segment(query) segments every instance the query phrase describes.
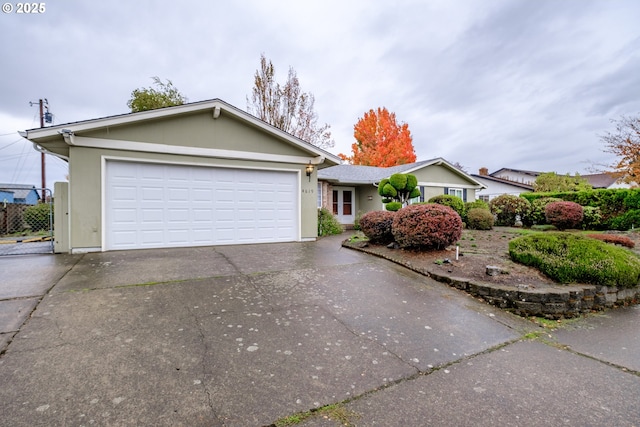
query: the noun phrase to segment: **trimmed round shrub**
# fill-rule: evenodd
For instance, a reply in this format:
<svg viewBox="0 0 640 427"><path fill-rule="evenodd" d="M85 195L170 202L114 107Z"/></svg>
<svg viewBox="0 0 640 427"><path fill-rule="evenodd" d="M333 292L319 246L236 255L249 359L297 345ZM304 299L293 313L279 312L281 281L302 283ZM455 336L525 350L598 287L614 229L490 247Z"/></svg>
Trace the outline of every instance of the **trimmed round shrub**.
<svg viewBox="0 0 640 427"><path fill-rule="evenodd" d="M417 185L418 185L418 181L416 176L412 174L406 174L407 178L407 183L406 187L408 190L412 190L416 189Z"/></svg>
<svg viewBox="0 0 640 427"><path fill-rule="evenodd" d="M479 199L478 199L471 202L466 202L465 205L465 211L476 208L480 208L484 209L489 210L489 204L483 200Z"/></svg>
<svg viewBox="0 0 640 427"><path fill-rule="evenodd" d="M407 175L398 173L399 174L394 174L390 176L389 180L389 184L391 184L395 189L400 190L404 190L407 186Z"/></svg>
<svg viewBox="0 0 640 427"><path fill-rule="evenodd" d="M563 201L563 199L551 197L542 197L531 202L531 210L529 218L531 222L531 225L542 225L547 224L545 212L545 208L549 203L554 202Z"/></svg>
<svg viewBox="0 0 640 427"><path fill-rule="evenodd" d="M460 216L462 217L463 223L467 224L467 217L468 213L471 209L478 208L484 209L488 211L489 211L489 207L488 203L482 200L478 199L472 202L466 202L464 205L464 214Z"/></svg>
<svg viewBox="0 0 640 427"><path fill-rule="evenodd" d="M495 224L499 226L512 226L515 224L518 216L523 223L527 223L530 216L531 206L528 200L514 195L504 194L493 199L489 202L489 206L492 213L496 216L496 220Z"/></svg>
<svg viewBox="0 0 640 427"><path fill-rule="evenodd" d="M385 196L383 193L383 192L385 185L389 183L389 179L388 178L384 178L379 182L378 189L378 194L381 196Z"/></svg>
<svg viewBox="0 0 640 427"><path fill-rule="evenodd" d="M582 206L574 202L566 201L560 201L556 202L552 202L546 205L545 210L546 222L555 226L561 230L575 228L581 224L583 219L583 210Z"/></svg>
<svg viewBox="0 0 640 427"><path fill-rule="evenodd" d="M471 208L467 213L467 219L466 224L468 229L485 230L491 230L493 226L494 222L494 217L492 213L487 209L481 208Z"/></svg>
<svg viewBox="0 0 640 427"><path fill-rule="evenodd" d="M361 230L371 242L385 244L393 242L392 225L395 213L390 211L371 211L361 216L359 224L360 224Z"/></svg>
<svg viewBox="0 0 640 427"><path fill-rule="evenodd" d="M395 215L392 226L393 237L400 247L424 250L429 249L442 249L454 243L460 239L462 231L462 221L459 215L450 207L437 204L427 204L417 205L413 204L400 210Z"/></svg>
<svg viewBox="0 0 640 427"><path fill-rule="evenodd" d="M545 232L519 237L509 242L509 254L512 260L530 266L535 267L554 280L561 283L586 283L609 286L630 287L638 286L640 279L640 258L628 249L611 245L595 239L564 232Z"/></svg>
<svg viewBox="0 0 640 427"><path fill-rule="evenodd" d="M402 203L394 201L390 202L385 204L385 209L386 207L387 211L395 212L401 209L402 207Z"/></svg>
<svg viewBox="0 0 640 427"><path fill-rule="evenodd" d="M429 199L427 203L435 203L446 206L451 207L455 211L462 217L464 215L465 207L464 203L462 199L456 196L452 195L438 195Z"/></svg>
<svg viewBox="0 0 640 427"><path fill-rule="evenodd" d="M397 196L398 193L396 188L390 183L386 183L382 188L381 191L381 195L387 197L393 198L393 197Z"/></svg>

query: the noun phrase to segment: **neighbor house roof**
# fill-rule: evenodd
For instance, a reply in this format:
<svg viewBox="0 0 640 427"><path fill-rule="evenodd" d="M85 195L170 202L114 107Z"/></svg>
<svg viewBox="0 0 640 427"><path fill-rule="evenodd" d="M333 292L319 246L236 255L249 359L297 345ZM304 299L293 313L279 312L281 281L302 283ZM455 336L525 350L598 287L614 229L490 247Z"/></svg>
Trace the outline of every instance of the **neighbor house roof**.
<svg viewBox="0 0 640 427"><path fill-rule="evenodd" d="M338 183L363 184L372 184L377 183L395 173L411 173L422 168L432 165L441 165L468 179L478 185L484 188L485 186L463 171L441 158L431 159L413 163L390 167L360 166L362 165L339 165L323 169L318 171L318 179Z"/></svg>
<svg viewBox="0 0 640 427"><path fill-rule="evenodd" d="M477 179L481 179L493 182L509 185L533 192L533 186L523 183L509 180L489 175L480 175L472 174L471 176Z"/></svg>
<svg viewBox="0 0 640 427"><path fill-rule="evenodd" d="M598 173L600 174L595 174L581 175L581 177L587 180L591 185L594 189L601 188L608 188L612 185L616 183L617 179L616 177L609 173Z"/></svg>
<svg viewBox="0 0 640 427"><path fill-rule="evenodd" d="M10 184L0 183L0 191L9 192L13 193L15 199L26 199L31 191L36 191L35 186L31 185L21 184Z"/></svg>
<svg viewBox="0 0 640 427"><path fill-rule="evenodd" d="M539 176L542 172L536 171L524 170L508 168L502 168L488 175L494 176L502 172L514 172L535 177Z"/></svg>

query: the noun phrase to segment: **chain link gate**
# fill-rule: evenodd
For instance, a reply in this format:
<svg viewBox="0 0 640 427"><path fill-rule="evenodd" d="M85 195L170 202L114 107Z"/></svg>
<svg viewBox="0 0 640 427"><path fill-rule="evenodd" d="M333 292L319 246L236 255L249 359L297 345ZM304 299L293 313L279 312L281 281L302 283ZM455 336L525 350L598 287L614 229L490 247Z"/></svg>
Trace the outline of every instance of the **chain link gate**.
<svg viewBox="0 0 640 427"><path fill-rule="evenodd" d="M0 191L0 255L12 255L53 253L54 249L53 232L53 197L50 189L41 189L25 186L1 186Z"/></svg>

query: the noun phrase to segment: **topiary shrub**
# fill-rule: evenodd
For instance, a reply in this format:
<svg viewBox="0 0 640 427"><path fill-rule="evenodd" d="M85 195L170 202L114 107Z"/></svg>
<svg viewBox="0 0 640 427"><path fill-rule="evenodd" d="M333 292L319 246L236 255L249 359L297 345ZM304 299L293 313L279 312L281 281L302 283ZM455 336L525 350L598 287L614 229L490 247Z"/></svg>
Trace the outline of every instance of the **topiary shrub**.
<svg viewBox="0 0 640 427"><path fill-rule="evenodd" d="M429 199L427 203L434 203L450 207L458 213L462 218L464 215L465 209L465 205L463 201L460 197L452 195L438 195Z"/></svg>
<svg viewBox="0 0 640 427"><path fill-rule="evenodd" d="M24 210L23 218L24 220L33 232L44 230L49 230L50 226L53 222L53 205L46 203L38 203L38 204L30 206Z"/></svg>
<svg viewBox="0 0 640 427"><path fill-rule="evenodd" d="M385 244L392 242L394 239L392 232L392 224L395 216L395 212L387 211L372 211L361 216L360 221L361 230L371 242Z"/></svg>
<svg viewBox="0 0 640 427"><path fill-rule="evenodd" d="M459 215L450 207L437 204L416 205L415 204L406 207L396 212L392 227L393 237L400 247L424 250L429 249L441 249L456 242L460 239L462 231L462 221Z"/></svg>
<svg viewBox="0 0 640 427"><path fill-rule="evenodd" d="M602 219L600 208L596 207L587 206L583 206L583 228L587 230L597 230L601 229L603 224Z"/></svg>
<svg viewBox="0 0 640 427"><path fill-rule="evenodd" d="M552 202L546 205L545 210L546 222L555 226L561 230L575 228L580 225L583 219L583 207L574 202L562 201Z"/></svg>
<svg viewBox="0 0 640 427"><path fill-rule="evenodd" d="M466 224L468 229L485 230L491 230L493 226L494 222L494 217L492 213L487 209L481 208L471 208L467 213L467 219Z"/></svg>
<svg viewBox="0 0 640 427"><path fill-rule="evenodd" d="M562 199L553 197L542 197L544 198L535 199L531 204L531 211L529 217L532 225L542 225L547 224L545 212L545 208L549 203L554 202L562 201Z"/></svg>
<svg viewBox="0 0 640 427"><path fill-rule="evenodd" d="M628 237L615 234L587 234L586 237L592 238L603 241L607 243L615 244L627 247L631 249L635 247L635 243Z"/></svg>
<svg viewBox="0 0 640 427"><path fill-rule="evenodd" d="M339 223L337 219L328 209L324 208L320 208L318 211L318 236L323 236L340 234L344 231L341 224Z"/></svg>
<svg viewBox="0 0 640 427"><path fill-rule="evenodd" d="M609 286L633 287L638 285L640 278L640 258L628 249L614 246L594 239L566 232L548 232L533 234L516 238L509 242L509 254L512 260L536 268L557 282L564 283L578 282Z"/></svg>
<svg viewBox="0 0 640 427"><path fill-rule="evenodd" d="M516 222L518 216L523 223L528 223L531 209L531 206L528 200L514 195L503 194L493 199L489 202L489 206L492 213L497 216L495 224L501 226L513 226Z"/></svg>
<svg viewBox="0 0 640 427"><path fill-rule="evenodd" d="M388 178L382 179L378 186L378 194L381 196L386 209L390 211L396 211L400 209L409 202L410 199L418 197L422 194L417 186L418 181L414 174L393 174Z"/></svg>

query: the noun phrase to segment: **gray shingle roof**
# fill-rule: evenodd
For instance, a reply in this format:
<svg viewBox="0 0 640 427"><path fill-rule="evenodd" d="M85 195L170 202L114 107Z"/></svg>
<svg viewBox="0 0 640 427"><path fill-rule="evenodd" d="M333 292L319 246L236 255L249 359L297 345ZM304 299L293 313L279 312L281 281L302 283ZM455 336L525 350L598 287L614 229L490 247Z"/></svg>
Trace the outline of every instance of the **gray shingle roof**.
<svg viewBox="0 0 640 427"><path fill-rule="evenodd" d="M17 184L8 184L0 183L0 190L13 193L16 199L26 199L31 191L35 190L35 187L33 185Z"/></svg>
<svg viewBox="0 0 640 427"><path fill-rule="evenodd" d="M612 185L617 181L616 177L609 173L598 173L600 174L595 174L581 175L581 177L587 180L591 184L593 188L607 188Z"/></svg>
<svg viewBox="0 0 640 427"><path fill-rule="evenodd" d="M318 173L318 178L324 180L340 182L340 183L367 184L377 182L395 173L401 173L419 168L442 159L432 159L419 162L385 168L383 167L352 165L339 165L319 170Z"/></svg>

